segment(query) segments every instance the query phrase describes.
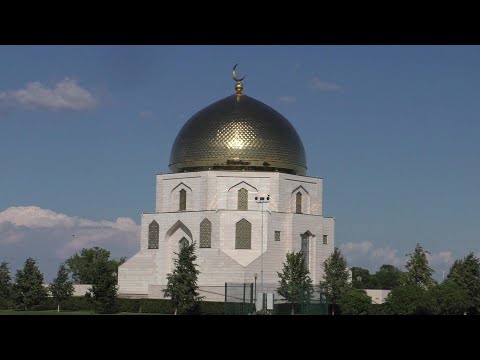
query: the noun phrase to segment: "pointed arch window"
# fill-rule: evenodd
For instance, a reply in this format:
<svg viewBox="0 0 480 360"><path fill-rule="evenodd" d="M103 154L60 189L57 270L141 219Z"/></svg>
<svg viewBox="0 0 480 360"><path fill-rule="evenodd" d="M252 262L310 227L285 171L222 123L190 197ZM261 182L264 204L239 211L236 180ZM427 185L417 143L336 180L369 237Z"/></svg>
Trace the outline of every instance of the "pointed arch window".
<svg viewBox="0 0 480 360"><path fill-rule="evenodd" d="M297 214L301 214L302 212L302 194L301 192L297 192L296 197L296 212Z"/></svg>
<svg viewBox="0 0 480 360"><path fill-rule="evenodd" d="M185 237L181 237L183 238L179 241L179 251L180 251L184 248L185 248L189 246L189 242Z"/></svg>
<svg viewBox="0 0 480 360"><path fill-rule="evenodd" d="M179 193L179 210L181 211L185 211L186 209L186 191L185 189L181 189Z"/></svg>
<svg viewBox="0 0 480 360"><path fill-rule="evenodd" d="M249 222L245 219L241 219L240 221L236 223L235 249L251 249L251 223Z"/></svg>
<svg viewBox="0 0 480 360"><path fill-rule="evenodd" d="M212 225L210 221L209 220L205 218L200 224L200 248L211 248L211 237Z"/></svg>
<svg viewBox="0 0 480 360"><path fill-rule="evenodd" d="M238 210L248 210L248 190L244 188L242 188L238 190Z"/></svg>
<svg viewBox="0 0 480 360"><path fill-rule="evenodd" d="M159 243L159 227L158 223L154 220L149 224L148 233L148 249L158 249Z"/></svg>

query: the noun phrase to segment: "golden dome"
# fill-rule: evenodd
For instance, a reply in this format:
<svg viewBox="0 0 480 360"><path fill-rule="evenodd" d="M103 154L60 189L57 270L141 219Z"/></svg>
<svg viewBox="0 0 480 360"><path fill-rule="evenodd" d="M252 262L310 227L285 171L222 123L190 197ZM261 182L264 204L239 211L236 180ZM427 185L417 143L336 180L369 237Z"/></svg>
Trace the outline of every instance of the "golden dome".
<svg viewBox="0 0 480 360"><path fill-rule="evenodd" d="M237 170L276 171L300 175L305 175L307 166L305 152L302 142L295 129L287 119L275 110L263 103L257 100L242 94L229 96L210 105L201 110L191 117L179 132L172 147L169 167L174 172L212 170Z"/></svg>

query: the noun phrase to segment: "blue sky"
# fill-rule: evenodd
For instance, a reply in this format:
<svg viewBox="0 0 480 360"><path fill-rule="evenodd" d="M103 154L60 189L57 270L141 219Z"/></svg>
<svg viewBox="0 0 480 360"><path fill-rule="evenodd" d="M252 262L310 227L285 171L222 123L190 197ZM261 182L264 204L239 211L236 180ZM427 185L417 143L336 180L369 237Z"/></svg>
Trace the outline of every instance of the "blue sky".
<svg viewBox="0 0 480 360"><path fill-rule="evenodd" d="M246 75L244 93L270 105L287 117L297 130L306 148L309 175L324 177L324 214L336 217L336 243L348 257L350 266L362 266L374 271L383 263L391 263L400 267L418 242L431 252L431 264L438 280L453 261L471 252L480 253L480 226L476 218L480 195L477 186L479 176L480 132L480 47L476 46L0 46L0 162L3 166L0 178L0 261L7 260L15 270L29 256L36 257L48 281L55 274L60 262L83 247L104 246L116 257L133 255L139 246L138 229L141 213L154 211L155 174L168 171L170 150L176 135L188 118L205 106L234 92L230 69L237 63L239 76Z"/></svg>

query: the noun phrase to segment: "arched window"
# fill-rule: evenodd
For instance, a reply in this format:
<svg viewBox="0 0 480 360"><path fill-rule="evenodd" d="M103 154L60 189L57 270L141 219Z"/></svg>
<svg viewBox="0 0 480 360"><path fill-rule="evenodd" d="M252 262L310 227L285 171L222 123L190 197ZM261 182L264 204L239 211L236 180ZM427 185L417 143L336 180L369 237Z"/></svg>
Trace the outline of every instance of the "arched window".
<svg viewBox="0 0 480 360"><path fill-rule="evenodd" d="M301 252L303 256L304 261L307 268L308 270L309 266L309 237L307 233L303 233L305 234L301 234Z"/></svg>
<svg viewBox="0 0 480 360"><path fill-rule="evenodd" d="M181 211L185 211L186 209L186 191L185 189L181 189L179 193L179 210Z"/></svg>
<svg viewBox="0 0 480 360"><path fill-rule="evenodd" d="M158 223L154 220L149 224L148 235L148 249L158 249L159 243L159 227Z"/></svg>
<svg viewBox="0 0 480 360"><path fill-rule="evenodd" d="M185 237L181 237L183 238L179 241L179 248L180 252L183 248L185 248L189 246L189 242Z"/></svg>
<svg viewBox="0 0 480 360"><path fill-rule="evenodd" d="M208 219L204 219L200 224L200 248L211 248L211 233L212 227L211 223Z"/></svg>
<svg viewBox="0 0 480 360"><path fill-rule="evenodd" d="M251 249L251 223L249 222L245 219L241 219L240 221L236 223L236 229L235 248L238 249Z"/></svg>
<svg viewBox="0 0 480 360"><path fill-rule="evenodd" d="M248 210L248 190L244 189L246 188L242 188L238 190L238 210Z"/></svg>
<svg viewBox="0 0 480 360"><path fill-rule="evenodd" d="M302 196L301 192L297 192L296 197L296 213L301 214L302 212Z"/></svg>

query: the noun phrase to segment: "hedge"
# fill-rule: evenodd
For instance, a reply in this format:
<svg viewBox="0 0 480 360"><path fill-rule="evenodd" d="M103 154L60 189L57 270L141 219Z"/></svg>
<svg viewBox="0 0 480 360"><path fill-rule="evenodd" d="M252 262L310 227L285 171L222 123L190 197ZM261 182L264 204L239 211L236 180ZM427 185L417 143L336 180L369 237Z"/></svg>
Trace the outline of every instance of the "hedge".
<svg viewBox="0 0 480 360"><path fill-rule="evenodd" d="M171 301L167 299L139 299L117 298L117 303L119 308L119 312L140 313L174 314L174 307ZM94 310L94 304L90 299L84 296L79 297L72 297L64 301L60 305L60 309L64 311L71 311ZM224 315L224 302L206 302L202 301L195 309L189 312L189 314L198 315ZM57 301L53 298L49 297L40 305L34 307L30 310L38 311L49 310L57 310ZM0 302L0 308L8 309L8 305L6 303Z"/></svg>

